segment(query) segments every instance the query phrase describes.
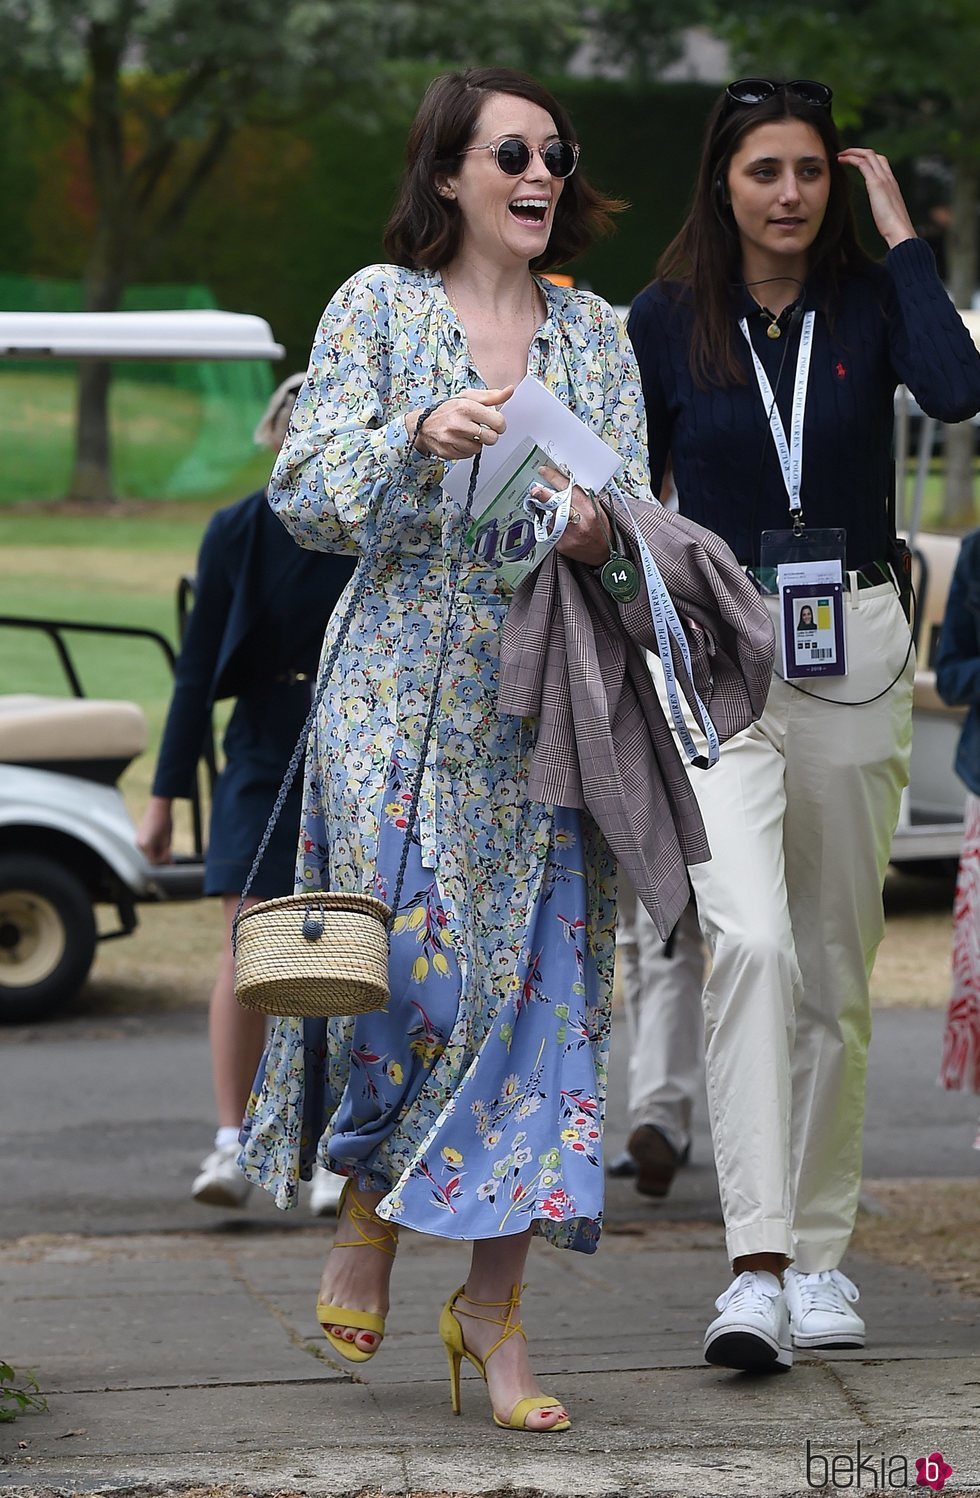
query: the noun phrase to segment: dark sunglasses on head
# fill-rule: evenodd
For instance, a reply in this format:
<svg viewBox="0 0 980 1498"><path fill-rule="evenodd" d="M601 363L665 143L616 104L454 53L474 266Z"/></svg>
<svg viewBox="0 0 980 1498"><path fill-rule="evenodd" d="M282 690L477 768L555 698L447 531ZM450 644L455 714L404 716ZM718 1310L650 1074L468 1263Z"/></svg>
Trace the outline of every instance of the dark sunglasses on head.
<svg viewBox="0 0 980 1498"><path fill-rule="evenodd" d="M761 78L745 78L734 81L727 87L726 94L729 101L738 105L749 106L760 104L780 93L784 93L814 107L830 109L833 91L825 84L811 80L801 79L780 83Z"/></svg>
<svg viewBox="0 0 980 1498"><path fill-rule="evenodd" d="M506 176L519 177L527 171L532 158L532 149L522 139L509 137L499 141L465 148L460 154L478 150L490 150L497 166ZM536 148L548 172L555 178L567 178L575 171L580 152L579 145L572 142L557 140Z"/></svg>

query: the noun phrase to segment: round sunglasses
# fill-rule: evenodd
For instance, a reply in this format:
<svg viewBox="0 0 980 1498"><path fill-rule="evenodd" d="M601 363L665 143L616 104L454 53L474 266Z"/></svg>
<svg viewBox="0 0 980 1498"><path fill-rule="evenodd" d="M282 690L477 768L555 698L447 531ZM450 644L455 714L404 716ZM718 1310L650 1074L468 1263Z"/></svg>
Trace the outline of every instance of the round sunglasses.
<svg viewBox="0 0 980 1498"><path fill-rule="evenodd" d="M830 109L833 91L825 84L811 80L801 79L780 83L762 78L743 78L730 83L725 92L730 102L745 106L757 105L781 93L785 93L811 106Z"/></svg>
<svg viewBox="0 0 980 1498"><path fill-rule="evenodd" d="M532 149L522 139L509 137L502 140L465 148L460 154L478 150L489 150L498 168L507 176L518 177L526 173L532 158ZM554 140L542 147L536 147L544 165L551 176L561 179L569 177L576 169L580 153L580 146L573 142Z"/></svg>

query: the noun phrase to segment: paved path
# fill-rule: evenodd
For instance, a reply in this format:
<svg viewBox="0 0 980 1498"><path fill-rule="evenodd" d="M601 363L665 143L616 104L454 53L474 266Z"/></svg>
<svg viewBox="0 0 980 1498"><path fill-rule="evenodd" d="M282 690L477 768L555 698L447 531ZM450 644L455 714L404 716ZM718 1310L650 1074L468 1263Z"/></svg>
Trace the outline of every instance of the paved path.
<svg viewBox="0 0 980 1498"><path fill-rule="evenodd" d="M466 1272L462 1246L405 1234L395 1273L395 1301L384 1351L355 1378L331 1362L311 1310L327 1229L300 1210L284 1218L256 1193L240 1215L211 1212L186 1201L187 1183L208 1140L208 1065L202 1015L76 1022L0 1035L0 1105L4 1123L0 1357L39 1372L51 1411L0 1427L0 1486L13 1493L175 1492L221 1485L236 1493L638 1495L796 1495L835 1475L838 1490L894 1488L904 1472L915 1489L915 1458L940 1450L955 1469L946 1494L980 1491L980 1303L936 1287L924 1274L851 1260L872 1336L869 1350L801 1359L789 1377L751 1378L710 1369L701 1361L700 1336L727 1276L703 1108L691 1166L661 1207L639 1199L628 1182L609 1182L608 1229L594 1258L536 1248L530 1263L525 1315L538 1369L575 1415L570 1433L536 1438L493 1428L480 1382L466 1379L462 1419L450 1416L444 1355L435 1332L439 1305ZM934 1012L888 1011L876 1016L867 1138L868 1178L968 1175L979 1160L968 1148L975 1101L932 1086L941 1017ZM622 1086L613 1087L609 1149L623 1137ZM615 1075L621 1076L623 1034L617 1025Z"/></svg>

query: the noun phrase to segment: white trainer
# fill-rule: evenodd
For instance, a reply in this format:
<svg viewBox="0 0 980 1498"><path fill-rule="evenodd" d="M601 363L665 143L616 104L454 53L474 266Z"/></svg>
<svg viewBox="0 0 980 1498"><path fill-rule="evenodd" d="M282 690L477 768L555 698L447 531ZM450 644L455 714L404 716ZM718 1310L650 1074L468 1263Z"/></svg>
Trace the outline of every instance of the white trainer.
<svg viewBox="0 0 980 1498"><path fill-rule="evenodd" d="M837 1269L803 1274L792 1269L787 1269L785 1291L794 1345L799 1348L857 1348L865 1346L865 1323L853 1308L860 1296L857 1287Z"/></svg>
<svg viewBox="0 0 980 1498"><path fill-rule="evenodd" d="M203 1161L191 1189L193 1199L205 1205L236 1208L243 1206L251 1188L237 1165L237 1158L240 1151L239 1143L214 1149Z"/></svg>
<svg viewBox="0 0 980 1498"><path fill-rule="evenodd" d="M792 1367L793 1355L787 1306L778 1278L767 1271L743 1271L716 1301L716 1307L721 1314L707 1327L704 1342L704 1359L714 1365L752 1372L788 1372Z"/></svg>
<svg viewBox="0 0 980 1498"><path fill-rule="evenodd" d="M326 1169L319 1165L315 1165L313 1174L309 1199L309 1210L315 1216L335 1216L347 1178Z"/></svg>

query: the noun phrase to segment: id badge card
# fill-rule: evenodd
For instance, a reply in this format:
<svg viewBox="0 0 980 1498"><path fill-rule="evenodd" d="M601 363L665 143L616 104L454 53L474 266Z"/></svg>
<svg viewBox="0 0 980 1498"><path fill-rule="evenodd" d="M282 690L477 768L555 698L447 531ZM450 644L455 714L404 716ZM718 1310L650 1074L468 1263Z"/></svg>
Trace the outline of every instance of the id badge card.
<svg viewBox="0 0 980 1498"><path fill-rule="evenodd" d="M784 585L780 590L780 610L784 673L786 679L847 675L842 582L808 582Z"/></svg>

